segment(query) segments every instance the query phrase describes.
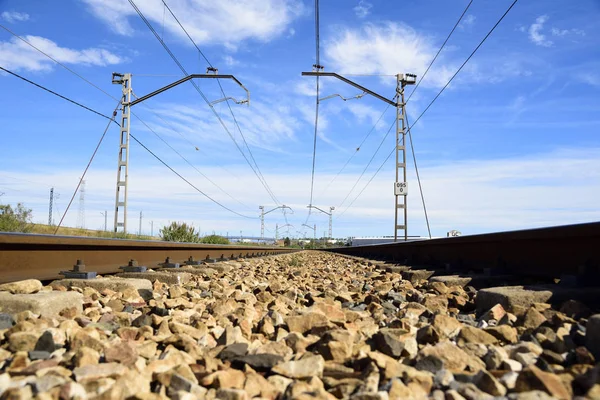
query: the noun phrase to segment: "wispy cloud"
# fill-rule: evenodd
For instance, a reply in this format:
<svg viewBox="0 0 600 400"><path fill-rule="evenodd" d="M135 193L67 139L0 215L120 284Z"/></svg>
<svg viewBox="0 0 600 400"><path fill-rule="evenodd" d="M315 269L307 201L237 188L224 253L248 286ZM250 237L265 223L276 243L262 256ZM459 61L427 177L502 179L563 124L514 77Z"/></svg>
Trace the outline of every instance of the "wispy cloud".
<svg viewBox="0 0 600 400"><path fill-rule="evenodd" d="M471 26L475 23L476 18L474 15L470 14L469 14L464 17L464 19L460 22L459 27L459 28L464 29Z"/></svg>
<svg viewBox="0 0 600 400"><path fill-rule="evenodd" d="M21 22L28 21L30 18L29 14L12 11L13 12L5 11L0 14L0 18L10 23Z"/></svg>
<svg viewBox="0 0 600 400"><path fill-rule="evenodd" d="M552 41L547 39L545 34L542 33L544 26L544 24L548 21L549 17L548 15L543 15L536 18L535 22L529 27L528 32L530 41L537 45L545 47L551 47L554 43Z"/></svg>
<svg viewBox="0 0 600 400"><path fill-rule="evenodd" d="M600 211L596 200L600 195L600 186L589 184L600 180L599 148L583 149L562 149L552 152L515 158L474 159L431 166L423 165L420 171L434 236L442 236L450 229L462 230L463 234L594 221L600 219ZM130 226L137 226L137 213L143 209L146 221L143 230L149 232L149 221L154 220L155 228L176 219L201 225L203 231L221 230L225 234L226 230L258 235L261 226L258 220L244 220L234 217L207 200L165 169L151 163L141 169L133 165L130 171L129 205ZM338 220L345 207L337 208L334 214L334 235L338 237L361 234L389 234L388 224L393 215L391 204L390 176L381 172L352 207ZM47 221L47 201L48 187L30 182L42 182L56 186L56 190L64 195L58 205L63 212L69 194L75 186L79 172L57 168L38 172L6 171L22 181L9 186L2 201L12 203L26 199L26 206L34 208L34 221ZM255 205L265 203L264 194L256 189L257 180L248 168L233 166L236 177L210 165L202 170L236 198L253 207L249 211L233 201L189 169L176 168L187 178L216 199L248 215L257 215ZM112 208L114 201L114 177L112 168L92 168L86 179L87 185L86 222L90 228L102 228L104 220L100 212ZM297 211L307 207L297 201L305 199L310 182L306 172L283 169L279 171L263 170L265 178L286 204L296 210L296 214L288 216L290 223L301 225L306 215ZM316 199L317 204L338 206L356 180L356 174L342 173L332 184L330 188ZM416 199L418 195L416 179L410 174L408 182L413 205L409 209L409 224L412 234L426 233L421 210ZM335 175L319 173L314 190L319 194ZM66 219L67 225L75 226L77 210L71 210ZM327 218L314 216L319 230L327 226ZM276 221L275 217L266 220L268 228L273 228ZM555 169L557 156L561 159L561 169ZM452 182L452 196L448 196L448 182ZM570 196L566 204L561 193ZM371 171L364 180L370 179ZM364 181L357 188L362 189Z"/></svg>
<svg viewBox="0 0 600 400"><path fill-rule="evenodd" d="M568 29L561 29L554 27L553 27L551 31L553 36L562 37L569 35L573 35L584 36L586 35L585 31L576 28Z"/></svg>
<svg viewBox="0 0 600 400"><path fill-rule="evenodd" d="M198 44L221 44L235 48L237 43L245 40L252 39L267 42L278 36L286 33L290 23L299 16L304 14L306 10L303 3L290 0L272 0L250 1L223 0L212 2L208 2L201 0L183 0L176 2L171 2L170 7L187 31ZM130 17L139 19L135 10L126 2L119 0L80 0L88 5L91 13L108 25L116 33L124 35L133 35L134 30L129 21ZM164 6L160 1L141 1L136 4L150 22L158 26L162 26L164 20L164 29L186 41L188 40L184 32L168 12L163 20Z"/></svg>
<svg viewBox="0 0 600 400"><path fill-rule="evenodd" d="M239 61L235 59L230 55L225 55L224 57L223 55L223 60L227 66L231 66L238 65L241 63Z"/></svg>
<svg viewBox="0 0 600 400"><path fill-rule="evenodd" d="M353 9L355 13L358 18L364 18L369 15L371 11L370 10L373 6L372 4L364 0L360 0L357 6L356 5Z"/></svg>
<svg viewBox="0 0 600 400"><path fill-rule="evenodd" d="M27 35L24 39L62 63L73 64L103 66L123 63L125 59L105 49L97 48L90 48L79 50L61 47L53 41L44 37ZM50 70L54 64L53 62L22 41L13 37L10 41L0 42L0 63L8 68L36 71Z"/></svg>

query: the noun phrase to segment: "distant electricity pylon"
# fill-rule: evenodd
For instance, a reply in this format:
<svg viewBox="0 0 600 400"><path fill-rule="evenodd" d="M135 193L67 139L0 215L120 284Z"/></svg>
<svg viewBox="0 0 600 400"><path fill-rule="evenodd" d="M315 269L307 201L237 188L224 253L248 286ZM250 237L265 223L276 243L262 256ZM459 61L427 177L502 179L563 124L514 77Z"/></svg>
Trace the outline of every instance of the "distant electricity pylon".
<svg viewBox="0 0 600 400"><path fill-rule="evenodd" d="M266 212L264 210L264 206L258 206L261 211L260 220L261 218L261 239L264 243L264 228L265 230L264 223L264 216L269 213L278 209L283 209L285 213L285 209L288 209L293 212L292 208L284 204L282 205L274 208ZM277 237L277 233L276 231L276 235Z"/></svg>
<svg viewBox="0 0 600 400"><path fill-rule="evenodd" d="M81 185L79 191L79 206L77 222L77 227L84 229L85 227L85 180L81 180Z"/></svg>
<svg viewBox="0 0 600 400"><path fill-rule="evenodd" d="M51 188L50 190L49 209L49 213L48 224L49 226L53 225L52 220L53 209L54 193L54 188Z"/></svg>

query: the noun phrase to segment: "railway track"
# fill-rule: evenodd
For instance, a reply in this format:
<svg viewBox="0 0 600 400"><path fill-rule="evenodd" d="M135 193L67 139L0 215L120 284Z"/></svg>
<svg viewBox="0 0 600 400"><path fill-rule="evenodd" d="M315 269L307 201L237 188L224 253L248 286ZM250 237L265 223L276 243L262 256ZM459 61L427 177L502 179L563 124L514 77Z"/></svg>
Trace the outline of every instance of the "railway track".
<svg viewBox="0 0 600 400"><path fill-rule="evenodd" d="M600 253L600 222L496 233L399 243L338 248L330 250L335 253L401 263L416 266L422 265L430 268L445 269L451 272L466 272L504 274L545 278L577 277L580 284L599 285Z"/></svg>
<svg viewBox="0 0 600 400"><path fill-rule="evenodd" d="M264 246L205 245L186 243L113 239L10 233L0 233L0 283L15 281L31 278L42 280L58 279L60 271L71 270L78 260L83 261L86 270L104 274L121 272L120 267L128 264L129 260L134 259L138 264L153 268L159 267L169 257L172 262L182 263L191 257L199 262L255 257L293 252L298 250Z"/></svg>
<svg viewBox="0 0 600 400"><path fill-rule="evenodd" d="M514 272L517 279L533 273L519 267L530 261L537 278L569 273L581 263L591 272L597 264L598 223L582 225L389 245L334 249L328 252L304 252L288 255L295 250L257 246L219 246L30 235L0 235L0 275L4 281L30 278L0 287L0 398L111 398L299 399L304 398L364 400L386 400L406 398L453 398L566 399L580 396L599 398L600 318L594 307L569 299L553 306L553 294L543 288L491 288L476 290L463 277L442 276L447 269L462 268L477 272L485 268ZM115 272L131 258L153 269L169 258L177 263L192 257L203 260L243 257L239 262L197 268L194 274L156 273L88 280L62 279L45 285L35 278L50 279L82 258L90 269L104 274ZM545 275L541 269L545 261L551 267ZM258 260L251 256L279 254ZM173 275L190 275L184 279L171 279Z"/></svg>

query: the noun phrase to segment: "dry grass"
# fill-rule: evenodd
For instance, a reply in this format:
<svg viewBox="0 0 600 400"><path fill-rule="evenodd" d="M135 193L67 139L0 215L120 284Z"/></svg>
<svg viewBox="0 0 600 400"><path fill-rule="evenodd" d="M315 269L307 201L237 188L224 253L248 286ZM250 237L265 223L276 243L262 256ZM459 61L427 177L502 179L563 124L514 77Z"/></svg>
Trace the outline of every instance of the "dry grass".
<svg viewBox="0 0 600 400"><path fill-rule="evenodd" d="M112 238L128 239L147 240L159 240L159 238L146 235L126 234L120 232L116 233L108 231L83 229L81 228L64 227L60 227L56 235L89 237ZM42 234L54 234L56 227L42 224L34 224L31 233Z"/></svg>

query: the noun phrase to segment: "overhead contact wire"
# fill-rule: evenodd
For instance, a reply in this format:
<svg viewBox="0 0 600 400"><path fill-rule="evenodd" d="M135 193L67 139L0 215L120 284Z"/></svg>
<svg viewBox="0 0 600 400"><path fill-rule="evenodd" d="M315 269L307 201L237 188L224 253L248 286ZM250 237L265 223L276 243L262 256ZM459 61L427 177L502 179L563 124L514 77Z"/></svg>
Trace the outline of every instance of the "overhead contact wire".
<svg viewBox="0 0 600 400"><path fill-rule="evenodd" d="M316 161L317 138L318 134L319 104L320 84L319 77L317 74L316 79L315 111L313 147L312 168L311 175L310 198L309 205L312 207L314 190L314 181ZM320 24L319 17L319 0L315 0L315 39L316 63L315 65L317 70L321 69L320 62L320 37L319 28ZM305 224L307 224L311 214L312 208L309 207L309 209Z"/></svg>
<svg viewBox="0 0 600 400"><path fill-rule="evenodd" d="M504 13L485 36L449 80L428 105L419 116L407 130L407 134L409 134L415 125L424 115L457 75L494 31L514 6L518 0L514 0L512 3ZM357 195L351 203L342 213L338 214L338 218L345 213L348 209L364 191L379 172L383 166L389 159L395 150L395 145L392 150L361 192Z"/></svg>
<svg viewBox="0 0 600 400"><path fill-rule="evenodd" d="M196 83L192 79L190 82L201 96L217 118L222 126L228 134L238 149L267 192L271 195L271 191L267 187L266 183L262 180L257 172L248 159L248 158L239 145L229 130L221 117L217 112L214 107ZM138 7L133 0L128 0L131 5L145 24L161 44L165 50L184 74L185 76L189 75L183 66L153 27Z"/></svg>
<svg viewBox="0 0 600 400"><path fill-rule="evenodd" d="M109 120L100 138L98 143L91 156L76 187L70 200L54 232L55 236L63 222L66 215L69 210L76 195L87 173L87 172L93 161L97 152L101 145L112 122L115 122L114 117L116 116L116 112L120 105L120 101L119 101L113 112L113 116Z"/></svg>

